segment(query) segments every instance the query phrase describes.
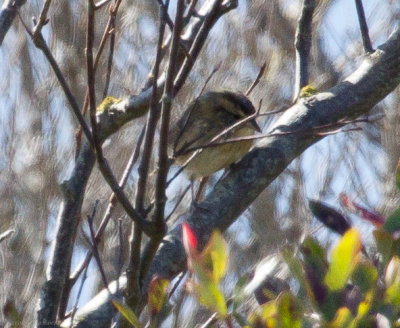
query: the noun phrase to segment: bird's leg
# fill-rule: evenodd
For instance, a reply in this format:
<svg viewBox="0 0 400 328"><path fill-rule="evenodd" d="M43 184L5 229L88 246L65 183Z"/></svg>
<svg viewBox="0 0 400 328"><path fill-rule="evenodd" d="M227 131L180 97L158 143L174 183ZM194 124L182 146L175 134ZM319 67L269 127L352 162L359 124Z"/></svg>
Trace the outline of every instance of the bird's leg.
<svg viewBox="0 0 400 328"><path fill-rule="evenodd" d="M197 191L196 195L194 199L196 203L200 202L201 198L202 198L205 187L209 179L209 177L204 177L202 178L201 178L199 187Z"/></svg>
<svg viewBox="0 0 400 328"><path fill-rule="evenodd" d="M191 206L190 204L191 211L195 210L199 205L198 204L201 200L203 194L204 188L208 180L208 177L204 177L202 178L201 178L198 190L195 192L194 184L195 182L192 178L191 181Z"/></svg>

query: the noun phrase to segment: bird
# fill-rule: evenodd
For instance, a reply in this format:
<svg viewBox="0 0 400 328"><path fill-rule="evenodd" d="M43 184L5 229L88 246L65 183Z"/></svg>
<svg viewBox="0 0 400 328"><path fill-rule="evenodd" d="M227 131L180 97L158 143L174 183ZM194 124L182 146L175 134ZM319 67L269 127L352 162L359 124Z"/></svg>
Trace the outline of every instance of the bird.
<svg viewBox="0 0 400 328"><path fill-rule="evenodd" d="M252 103L246 96L239 92L235 92L227 90L221 91L210 91L203 94L189 104L183 115L172 128L171 136L173 136L173 156L176 164L181 166L186 165L184 169L192 181L201 178L205 178L222 169L228 167L235 162L241 159L249 150L253 144L253 140L245 140L223 143L230 139L251 136L256 132L262 132L254 118L241 124L225 133L222 133L228 128L249 116L255 116L256 111ZM209 145L212 141L220 143L215 146Z"/></svg>

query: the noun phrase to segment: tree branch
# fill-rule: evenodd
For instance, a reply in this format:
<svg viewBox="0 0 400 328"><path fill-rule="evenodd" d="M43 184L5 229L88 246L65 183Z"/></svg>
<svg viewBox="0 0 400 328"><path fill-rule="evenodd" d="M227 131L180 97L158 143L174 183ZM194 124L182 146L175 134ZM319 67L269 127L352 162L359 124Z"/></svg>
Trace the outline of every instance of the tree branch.
<svg viewBox="0 0 400 328"><path fill-rule="evenodd" d="M318 2L314 0L304 0L303 3L302 13L299 20L296 35L295 45L296 49L296 67L295 80L293 102L298 98L301 88L309 84L309 61L310 51L312 43L312 24L313 14Z"/></svg>
<svg viewBox="0 0 400 328"><path fill-rule="evenodd" d="M362 0L355 0L357 12L360 28L363 44L364 50L366 54L371 53L373 52L373 48L372 45L369 35L368 26L366 20L364 9L363 7Z"/></svg>
<svg viewBox="0 0 400 328"><path fill-rule="evenodd" d="M6 34L10 28L14 19L16 16L20 7L25 4L26 0L6 0L5 2L4 0L2 7L0 11L0 46L1 46Z"/></svg>
<svg viewBox="0 0 400 328"><path fill-rule="evenodd" d="M214 229L226 230L252 203L258 196L290 163L310 146L322 139L324 136L306 135L299 136L295 133L286 135L281 135L260 141L254 149L238 162L195 209L192 213L185 217L203 246L206 243ZM400 82L400 29L397 29L390 37L386 43L381 46L373 53L367 56L357 70L344 80L329 90L301 100L286 111L269 131L295 132L300 130L333 123L345 119L353 119L368 112L372 107L384 98L397 87ZM186 258L181 239L181 226L179 225L166 235L156 255L145 281L145 289L154 274L170 279L186 269ZM107 304L99 304L96 306L104 306Z"/></svg>
<svg viewBox="0 0 400 328"><path fill-rule="evenodd" d="M53 243L46 280L42 287L37 314L37 327L56 327L55 319L61 296L69 271L73 244L79 222L82 203L87 183L95 162L95 157L90 145L86 142L75 162L75 166L70 179L62 183L63 199L57 220L56 235ZM134 119L144 115L148 110L152 94L152 88L148 88L138 95L129 96L117 104L112 105L110 109L97 115L97 122L100 142L104 142L111 134L117 131L125 124ZM207 26L210 30L222 15L235 8L237 4L237 0L227 1L218 13L211 12L213 0L208 0L203 5L201 18L196 17L187 27L182 37L189 45L193 42L204 20L212 13L212 18ZM160 77L157 83L157 91L161 92L166 78ZM106 309L115 310L112 305ZM101 327L95 325L92 327Z"/></svg>

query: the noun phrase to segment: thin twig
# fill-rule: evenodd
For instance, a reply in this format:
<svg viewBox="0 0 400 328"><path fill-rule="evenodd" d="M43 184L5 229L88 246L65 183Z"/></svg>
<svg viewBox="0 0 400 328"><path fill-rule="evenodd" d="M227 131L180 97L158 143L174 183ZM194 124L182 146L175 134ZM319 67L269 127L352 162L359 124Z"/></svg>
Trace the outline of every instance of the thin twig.
<svg viewBox="0 0 400 328"><path fill-rule="evenodd" d="M184 279L187 272L187 269L179 274L178 278L174 285L171 289L168 296L168 299L170 299L177 289L179 285L183 280Z"/></svg>
<svg viewBox="0 0 400 328"><path fill-rule="evenodd" d="M247 136L227 139L221 142L210 141L209 143L186 149L181 156L194 151L198 151L205 148L210 148L232 143L240 142L244 141L255 140L272 137L278 136L289 135L302 135L307 136L311 135L320 136L325 136L334 134L347 132L354 131L358 131L362 130L360 127L350 128L346 130L335 129L335 130L326 131L327 129L336 128L340 128L344 126L349 124L360 123L374 123L370 118L363 118L350 121L341 121L330 124L323 125L314 127L307 129L294 131L290 131L276 132L267 134L263 134L252 136ZM217 138L221 137L218 134ZM376 119L380 119L380 117Z"/></svg>
<svg viewBox="0 0 400 328"><path fill-rule="evenodd" d="M142 129L134 151L133 151L132 155L127 164L123 174L120 180L119 184L123 189L127 182L133 168L138 158L140 153L140 149L143 139L144 133L144 129ZM117 201L115 194L113 193L110 197L109 203L102 220L96 232L95 239L96 242L100 242L102 236L110 220ZM87 253L84 260L78 265L76 270L72 273L70 279L70 283L71 287L72 287L84 269L89 263L92 257L92 253L91 248Z"/></svg>
<svg viewBox="0 0 400 328"><path fill-rule="evenodd" d="M169 4L169 0L167 0L165 5L160 6L160 20L159 33L156 56L153 72L154 76L152 82L152 96L150 106L149 115L146 124L146 130L143 151L138 170L138 178L135 202L135 206L142 215L144 215L144 203L149 172L150 163L153 152L153 145L156 128L159 117L157 82L159 73L159 69L162 59L162 44L164 37L167 14ZM130 238L130 258L127 269L127 303L131 308L135 309L138 299L138 295L140 271L140 258L142 235L141 230L134 226L132 226Z"/></svg>
<svg viewBox="0 0 400 328"><path fill-rule="evenodd" d="M95 74L96 73L101 56L108 38L111 34L114 35L115 33L115 18L121 2L121 0L117 0L114 6L110 6L110 13L109 18L101 39L94 61L93 69ZM79 154L81 147L81 141L82 129L80 125L75 134L75 144L76 142L75 158L77 158ZM87 87L86 89L85 96L81 111L82 115L85 116L88 108L89 102L89 91ZM104 88L105 93L108 89L107 82ZM109 57L108 64L110 61L110 55ZM103 99L105 96L103 92ZM111 43L110 48L111 50Z"/></svg>
<svg viewBox="0 0 400 328"><path fill-rule="evenodd" d="M93 66L93 52L92 52L94 32L94 5L93 0L88 0L88 26L86 50L89 98L90 119L92 127L92 132L96 157L99 169L106 181L115 194L118 200L128 215L146 234L150 236L157 233L156 226L150 222L145 220L145 219L131 204L125 193L118 183L106 159L103 154L101 143L97 131L96 108L94 81L95 83L95 78Z"/></svg>
<svg viewBox="0 0 400 328"><path fill-rule="evenodd" d="M117 277L120 277L122 272L124 261L123 242L122 222L121 218L119 218L118 221L118 238L119 242L118 255L118 260ZM119 290L119 279L117 279L117 286L116 290Z"/></svg>
<svg viewBox="0 0 400 328"><path fill-rule="evenodd" d="M241 126L250 121L255 119L258 115L257 111L256 113L255 113L240 120L231 125L223 130L212 138L207 144L208 145L215 144L216 141L222 137L226 135L231 131ZM195 150L200 150L204 148L204 147L197 146L195 147L183 147L180 151L175 154L175 156L181 156L189 153ZM242 140L246 140L248 139L244 139ZM190 160L192 159L191 157Z"/></svg>
<svg viewBox="0 0 400 328"><path fill-rule="evenodd" d="M172 216L182 201L188 191L191 187L192 186L188 185L181 194L175 204L173 209L171 210L170 214L166 216L165 221L166 222L170 221L169 220Z"/></svg>
<svg viewBox="0 0 400 328"><path fill-rule="evenodd" d="M309 61L310 51L312 43L312 22L313 14L317 4L317 0L303 0L302 12L298 22L296 33L295 47L296 49L296 67L295 80L293 101L296 101L299 95L301 89L305 86L309 84Z"/></svg>
<svg viewBox="0 0 400 328"><path fill-rule="evenodd" d="M93 141L91 132L80 110L77 102L73 94L66 81L64 76L51 52L46 43L41 33L41 30L46 23L48 22L47 18L47 14L51 1L47 0L45 2L39 18L32 32L29 29L20 16L20 18L27 32L31 37L33 42L37 48L41 50L47 59L55 74L71 107L72 110L80 125L81 126L86 137L89 142L89 144L93 146Z"/></svg>
<svg viewBox="0 0 400 328"><path fill-rule="evenodd" d="M162 103L161 114L161 118L160 139L158 152L159 154L158 171L155 188L155 202L154 221L157 222L160 227L164 227L164 211L166 199L165 195L166 181L168 170L168 155L167 151L168 147L169 129L170 115L171 107L174 96L173 92L174 84L174 79L176 71L176 59L178 52L180 35L182 27L182 22L184 6L184 0L178 0L177 11L173 33L171 48L165 86Z"/></svg>
<svg viewBox="0 0 400 328"><path fill-rule="evenodd" d="M186 14L184 16L184 22L186 22L190 20L193 15L195 15L195 6L197 5L198 1L199 0L192 0Z"/></svg>
<svg viewBox="0 0 400 328"><path fill-rule="evenodd" d="M109 54L107 62L107 68L106 79L103 94L103 98L107 97L110 82L111 74L113 59L115 44L115 27L116 17L121 0L117 0L114 6L111 6L110 10L109 11L110 14L109 19L109 34L111 34L110 39L109 50ZM107 26L108 28L108 23Z"/></svg>
<svg viewBox="0 0 400 328"><path fill-rule="evenodd" d="M266 62L264 62L260 69L258 74L255 80L246 92L245 95L247 96L251 95L250 94L253 90L258 84L265 71L266 67Z"/></svg>
<svg viewBox="0 0 400 328"><path fill-rule="evenodd" d="M91 40L93 31L91 32L90 28L91 24L88 23L87 59L88 73L89 99L90 117L93 133L94 144L97 162L98 162L100 171L107 182L115 194L117 198L131 219L149 236L156 232L154 225L150 222L146 221L145 219L137 210L133 208L129 200L122 189L119 185L106 159L103 154L101 144L97 134L97 127L95 101L94 78L93 65L91 47ZM89 1L89 12L94 12L93 5L90 0ZM89 13L88 18L92 17Z"/></svg>
<svg viewBox="0 0 400 328"><path fill-rule="evenodd" d="M41 35L41 30L43 26L47 24L48 21L47 16L48 11L50 7L51 1L52 0L46 0L44 4L40 14L39 19L35 24L36 26L34 27L33 34L34 38L37 35Z"/></svg>
<svg viewBox="0 0 400 328"><path fill-rule="evenodd" d="M75 304L71 313L70 324L70 328L72 328L74 324L74 318L76 313L78 309L78 305L79 301L83 288L85 282L87 278L87 276L88 266L87 266L84 271L77 295Z"/></svg>
<svg viewBox="0 0 400 328"><path fill-rule="evenodd" d="M362 2L362 0L355 0L355 1L360 28L363 44L364 50L366 54L372 53L374 50L370 39L368 27L366 20L365 14Z"/></svg>
<svg viewBox="0 0 400 328"><path fill-rule="evenodd" d="M189 60L193 61L189 54L184 38L182 38L179 45L180 49L184 55L184 58L186 58ZM154 77L154 72L155 66L153 66L146 82L143 89L144 90L152 86ZM161 55L161 61L167 53L170 45L171 40L170 36L169 39L168 37L163 45ZM170 29L172 32L174 28L174 22L173 24L172 20L167 12L165 15L166 23ZM157 0L160 6L164 11L166 7L166 3L165 5L162 0ZM187 21L183 23L184 27L189 21ZM179 59L179 62L183 61L183 59ZM178 57L181 58L181 56Z"/></svg>
<svg viewBox="0 0 400 328"><path fill-rule="evenodd" d="M178 0L175 22L172 38L172 42L169 57L168 67L163 97L162 101L161 116L160 138L158 150L159 155L158 164L158 172L155 183L155 207L153 217L153 222L158 225L159 234L155 234L150 240L143 253L141 262L140 275L141 280L145 277L156 252L165 233L165 229L164 214L166 199L165 195L167 183L167 176L169 168L168 157L168 151L169 127L171 107L174 96L174 79L176 72L176 64L180 40L180 35L182 28L184 5L184 0Z"/></svg>
<svg viewBox="0 0 400 328"><path fill-rule="evenodd" d="M174 86L173 95L176 95L182 87L187 77L193 66L194 62L197 58L204 43L213 25L214 18L220 13L220 11L222 0L215 0L213 4L209 14L205 18L201 27L191 47L189 52L189 56L190 60L186 58L181 67L175 79Z"/></svg>
<svg viewBox="0 0 400 328"><path fill-rule="evenodd" d="M95 235L94 231L93 222L98 202L97 200L96 203L93 209L93 211L92 215L87 215L87 220L89 228L90 236L87 236L85 232L82 229L82 234L84 238L92 250L92 253L95 259L98 266L103 283L105 288L110 292L109 288L108 287L108 280L106 276L104 268L100 258L98 247L98 245L95 241Z"/></svg>

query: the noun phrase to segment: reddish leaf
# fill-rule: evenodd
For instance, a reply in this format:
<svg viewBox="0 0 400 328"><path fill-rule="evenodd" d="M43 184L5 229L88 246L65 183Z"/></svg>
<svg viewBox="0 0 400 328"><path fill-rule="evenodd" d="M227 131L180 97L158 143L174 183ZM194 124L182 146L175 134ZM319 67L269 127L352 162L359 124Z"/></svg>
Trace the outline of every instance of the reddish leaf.
<svg viewBox="0 0 400 328"><path fill-rule="evenodd" d="M186 253L188 256L193 254L197 252L197 239L193 231L189 225L186 222L182 224L182 226L183 242Z"/></svg>
<svg viewBox="0 0 400 328"><path fill-rule="evenodd" d="M385 220L379 215L365 208L351 200L345 193L341 193L340 196L340 201L343 207L347 208L350 211L358 215L363 219L373 224L377 227L381 227L385 222Z"/></svg>

